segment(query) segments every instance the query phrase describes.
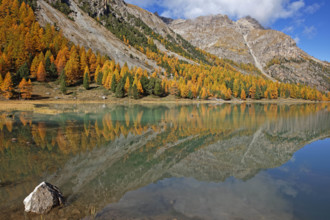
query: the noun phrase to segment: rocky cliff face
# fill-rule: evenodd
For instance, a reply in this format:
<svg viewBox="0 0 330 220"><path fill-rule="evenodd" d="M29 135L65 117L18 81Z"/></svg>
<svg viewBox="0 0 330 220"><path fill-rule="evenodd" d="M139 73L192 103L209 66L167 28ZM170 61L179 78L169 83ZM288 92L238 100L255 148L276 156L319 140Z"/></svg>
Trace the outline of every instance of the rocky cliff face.
<svg viewBox="0 0 330 220"><path fill-rule="evenodd" d="M211 53L216 55L221 58L225 58L233 60L239 63L251 63L256 65L268 78L285 82L307 84L311 86L315 86L320 90L330 90L330 67L328 63L320 61L310 56L299 48L297 46L294 40L290 37L279 31L264 29L255 19L248 17L235 21L230 20L227 16L222 15L200 17L190 20L174 20L169 25L175 32L181 35L194 45Z"/></svg>

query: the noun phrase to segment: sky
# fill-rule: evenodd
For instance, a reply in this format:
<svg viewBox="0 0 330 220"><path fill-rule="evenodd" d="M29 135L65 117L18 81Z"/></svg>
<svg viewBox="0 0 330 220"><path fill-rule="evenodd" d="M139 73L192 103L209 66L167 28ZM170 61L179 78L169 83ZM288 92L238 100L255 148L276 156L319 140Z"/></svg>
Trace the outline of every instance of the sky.
<svg viewBox="0 0 330 220"><path fill-rule="evenodd" d="M227 14L233 21L246 16L250 16L256 19L265 27L281 31L289 35L296 40L298 46L309 54L321 60L330 61L330 0L238 0L124 0L128 3L134 4L153 12L157 11L160 15L176 19L178 18L187 19L205 15L218 14Z"/></svg>

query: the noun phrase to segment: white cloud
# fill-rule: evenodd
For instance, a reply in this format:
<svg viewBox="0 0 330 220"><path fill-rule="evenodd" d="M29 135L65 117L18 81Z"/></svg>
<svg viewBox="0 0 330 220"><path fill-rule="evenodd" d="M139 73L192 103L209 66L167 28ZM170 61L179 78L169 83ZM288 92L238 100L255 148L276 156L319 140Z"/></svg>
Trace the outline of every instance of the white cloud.
<svg viewBox="0 0 330 220"><path fill-rule="evenodd" d="M311 25L313 26L307 26L305 27L303 32L305 36L306 36L311 39L312 38L316 35L317 31L318 30L314 27L316 26Z"/></svg>
<svg viewBox="0 0 330 220"><path fill-rule="evenodd" d="M311 5L307 7L306 7L304 11L309 14L313 14L320 9L321 5L316 3L312 5Z"/></svg>
<svg viewBox="0 0 330 220"><path fill-rule="evenodd" d="M285 27L283 30L282 28L282 32L289 34L293 33L294 29L295 30L294 26L289 26Z"/></svg>
<svg viewBox="0 0 330 220"><path fill-rule="evenodd" d="M214 14L225 14L233 18L239 19L248 15L258 20L262 25L267 25L281 18L288 18L297 14L305 5L304 0L249 0L177 0L142 0L127 0L127 2L138 5L142 7L154 6L157 5L162 7L166 10L161 15L174 18L194 18L200 16Z"/></svg>
<svg viewBox="0 0 330 220"><path fill-rule="evenodd" d="M300 41L300 39L297 35L294 39L294 40L296 43L298 45ZM295 161L293 159L295 158L292 158L293 163Z"/></svg>

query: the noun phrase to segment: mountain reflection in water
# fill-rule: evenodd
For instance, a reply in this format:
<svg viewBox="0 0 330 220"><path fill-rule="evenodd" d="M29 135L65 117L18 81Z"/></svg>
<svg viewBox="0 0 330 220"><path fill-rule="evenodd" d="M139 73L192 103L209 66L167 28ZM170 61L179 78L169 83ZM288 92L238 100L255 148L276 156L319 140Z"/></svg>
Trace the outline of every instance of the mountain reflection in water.
<svg viewBox="0 0 330 220"><path fill-rule="evenodd" d="M245 104L237 105L226 104L218 105L101 106L91 105L65 106L49 106L58 114L51 114L41 106L33 112L24 112L20 111L0 113L0 218L24 218L22 201L40 181L45 180L59 187L67 198L67 205L63 208L54 210L44 217L49 220L57 217L115 219L149 218L166 219L170 218L185 219L230 219L234 218L255 219L263 218L272 219L297 219L293 200L297 195L297 187L278 177L275 181L267 169L279 167L288 162L298 150L311 143L330 136L330 123L329 104L282 105L270 104ZM323 174L324 181L330 184L330 180ZM28 218L37 218L29 215Z"/></svg>

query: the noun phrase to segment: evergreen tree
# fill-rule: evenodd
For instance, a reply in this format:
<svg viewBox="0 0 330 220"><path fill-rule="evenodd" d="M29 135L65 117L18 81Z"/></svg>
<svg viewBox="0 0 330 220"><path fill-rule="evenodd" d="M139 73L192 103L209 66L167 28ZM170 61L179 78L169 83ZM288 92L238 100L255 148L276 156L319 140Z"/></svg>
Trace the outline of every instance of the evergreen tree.
<svg viewBox="0 0 330 220"><path fill-rule="evenodd" d="M261 91L259 86L257 84L256 86L255 99L258 100L262 99L261 98Z"/></svg>
<svg viewBox="0 0 330 220"><path fill-rule="evenodd" d="M23 77L26 81L27 80L30 74L30 72L27 62L25 62L19 69L17 73L17 75L19 75L22 80Z"/></svg>
<svg viewBox="0 0 330 220"><path fill-rule="evenodd" d="M97 78L96 81L98 85L102 85L103 73L104 72L100 72L97 74Z"/></svg>
<svg viewBox="0 0 330 220"><path fill-rule="evenodd" d="M285 94L285 98L289 98L290 96L290 91L287 89L286 88Z"/></svg>
<svg viewBox="0 0 330 220"><path fill-rule="evenodd" d="M114 94L116 92L117 84L116 78L114 74L112 77L111 86L111 90Z"/></svg>
<svg viewBox="0 0 330 220"><path fill-rule="evenodd" d="M58 76L56 65L53 63L51 63L49 70L49 75L48 75L51 80L55 80Z"/></svg>
<svg viewBox="0 0 330 220"><path fill-rule="evenodd" d="M84 87L87 91L90 87L90 84L89 86L90 82L89 77L87 72L84 73L83 84Z"/></svg>
<svg viewBox="0 0 330 220"><path fill-rule="evenodd" d="M12 80L13 86L14 86L18 85L22 78L20 77L19 73L13 73L12 76Z"/></svg>
<svg viewBox="0 0 330 220"><path fill-rule="evenodd" d="M132 97L134 99L139 99L140 97L138 90L136 85L135 84L130 88L130 92L128 93L130 93L130 97Z"/></svg>
<svg viewBox="0 0 330 220"><path fill-rule="evenodd" d="M163 96L163 90L161 84L161 82L160 81L156 81L155 85L154 92L155 95L160 97Z"/></svg>
<svg viewBox="0 0 330 220"><path fill-rule="evenodd" d="M149 82L149 79L145 76L143 75L142 77L141 75L140 82L142 86L142 89L145 94L147 94L147 90ZM141 70L142 72L142 69ZM139 88L138 89L139 91Z"/></svg>
<svg viewBox="0 0 330 220"><path fill-rule="evenodd" d="M64 70L62 70L62 72L60 76L60 91L64 94L66 94L67 90L66 79L66 75Z"/></svg>
<svg viewBox="0 0 330 220"><path fill-rule="evenodd" d="M125 93L124 92L124 84L122 79L118 84L116 88L116 90L115 94L117 98L123 98Z"/></svg>
<svg viewBox="0 0 330 220"><path fill-rule="evenodd" d="M188 98L191 99L193 99L193 97L194 99L193 94L191 90L189 90L188 94Z"/></svg>
<svg viewBox="0 0 330 220"><path fill-rule="evenodd" d="M50 70L51 64L50 57L47 57L45 62L45 66L46 76L48 78L50 78L51 72L50 74Z"/></svg>
<svg viewBox="0 0 330 220"><path fill-rule="evenodd" d="M150 95L152 95L154 91L156 81L155 78L152 77L149 81L149 83L147 87L147 93Z"/></svg>

